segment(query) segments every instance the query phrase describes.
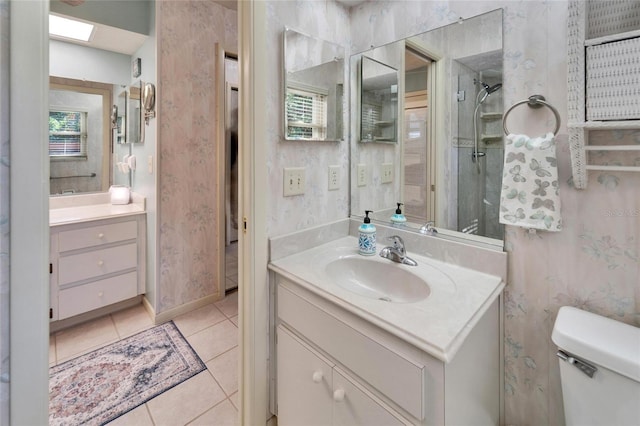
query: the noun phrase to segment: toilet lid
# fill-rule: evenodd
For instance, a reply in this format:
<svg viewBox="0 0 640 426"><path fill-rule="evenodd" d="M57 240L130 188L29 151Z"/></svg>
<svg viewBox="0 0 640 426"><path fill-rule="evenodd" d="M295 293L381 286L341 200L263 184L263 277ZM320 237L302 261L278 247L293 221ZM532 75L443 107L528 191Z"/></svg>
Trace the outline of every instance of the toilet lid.
<svg viewBox="0 0 640 426"><path fill-rule="evenodd" d="M640 329L627 324L572 307L565 306L560 309L554 325L552 340L558 347L574 355L640 382Z"/></svg>

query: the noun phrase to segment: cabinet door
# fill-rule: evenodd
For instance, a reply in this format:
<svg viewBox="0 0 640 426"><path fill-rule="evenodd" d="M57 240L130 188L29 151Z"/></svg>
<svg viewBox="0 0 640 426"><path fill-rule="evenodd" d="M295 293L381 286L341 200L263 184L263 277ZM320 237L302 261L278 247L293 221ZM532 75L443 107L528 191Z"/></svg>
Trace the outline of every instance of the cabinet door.
<svg viewBox="0 0 640 426"><path fill-rule="evenodd" d="M280 325L277 330L277 408L278 426L310 426L314 425L326 426L331 424L332 404L332 365L318 354Z"/></svg>
<svg viewBox="0 0 640 426"><path fill-rule="evenodd" d="M384 426L408 424L393 414L370 394L365 390L359 387L354 380L347 377L346 374L334 367L333 374L333 383L334 387L333 426L352 426L356 425L377 426Z"/></svg>

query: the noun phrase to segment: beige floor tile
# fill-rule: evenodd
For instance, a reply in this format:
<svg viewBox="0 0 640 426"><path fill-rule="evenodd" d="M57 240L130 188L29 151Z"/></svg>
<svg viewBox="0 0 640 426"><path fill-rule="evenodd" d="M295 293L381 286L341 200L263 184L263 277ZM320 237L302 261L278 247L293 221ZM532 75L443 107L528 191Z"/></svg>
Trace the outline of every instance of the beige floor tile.
<svg viewBox="0 0 640 426"><path fill-rule="evenodd" d="M238 291L234 292L229 294L223 299L215 303L216 306L229 318L238 315Z"/></svg>
<svg viewBox="0 0 640 426"><path fill-rule="evenodd" d="M147 311L142 304L111 314L120 338L124 338L136 333L147 329L153 326L153 323Z"/></svg>
<svg viewBox="0 0 640 426"><path fill-rule="evenodd" d="M55 334L56 342L56 357L58 363L70 358L85 353L90 350L101 347L118 340L118 335L114 324L110 316L107 316L60 331Z"/></svg>
<svg viewBox="0 0 640 426"><path fill-rule="evenodd" d="M215 305L211 304L179 316L173 320L184 336L189 336L224 320L225 316Z"/></svg>
<svg viewBox="0 0 640 426"><path fill-rule="evenodd" d="M217 356L238 345L238 329L228 320L224 321L192 335L187 337L188 341L205 363Z"/></svg>
<svg viewBox="0 0 640 426"><path fill-rule="evenodd" d="M238 412L232 403L228 399L217 405L189 424L191 426L232 426L237 425L238 419Z"/></svg>
<svg viewBox="0 0 640 426"><path fill-rule="evenodd" d="M226 398L223 391L207 371L203 371L197 375L151 400L147 404L153 420L156 426L169 426L178 425L182 426L195 419Z"/></svg>
<svg viewBox="0 0 640 426"><path fill-rule="evenodd" d="M238 369L239 353L237 345L235 348L218 356L206 363L208 369L227 395L230 395L238 391Z"/></svg>
<svg viewBox="0 0 640 426"><path fill-rule="evenodd" d="M229 399L233 404L236 408L238 411L239 409L239 393L237 392L235 393L229 397Z"/></svg>
<svg viewBox="0 0 640 426"><path fill-rule="evenodd" d="M234 325L238 326L238 315L235 316L230 318L230 320Z"/></svg>
<svg viewBox="0 0 640 426"><path fill-rule="evenodd" d="M152 420L147 407L145 403L144 405L139 406L131 411L115 419L112 422L106 423L110 426L153 426L154 424Z"/></svg>

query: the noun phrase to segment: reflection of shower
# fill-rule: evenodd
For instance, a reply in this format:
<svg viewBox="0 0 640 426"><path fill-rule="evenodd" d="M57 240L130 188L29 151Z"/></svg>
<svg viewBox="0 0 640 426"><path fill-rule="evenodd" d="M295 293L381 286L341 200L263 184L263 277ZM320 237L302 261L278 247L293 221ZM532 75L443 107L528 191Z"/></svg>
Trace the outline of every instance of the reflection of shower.
<svg viewBox="0 0 640 426"><path fill-rule="evenodd" d="M495 92L501 88L503 84L499 83L491 86L479 80L474 79L474 84L479 84L483 87L478 93L476 97L476 104L473 116L474 140L474 149L472 153L472 161L477 164L477 172L480 173L480 166L478 158L487 155L483 152L478 151L478 137L479 132L477 123L478 121L477 117L479 108L489 95Z"/></svg>

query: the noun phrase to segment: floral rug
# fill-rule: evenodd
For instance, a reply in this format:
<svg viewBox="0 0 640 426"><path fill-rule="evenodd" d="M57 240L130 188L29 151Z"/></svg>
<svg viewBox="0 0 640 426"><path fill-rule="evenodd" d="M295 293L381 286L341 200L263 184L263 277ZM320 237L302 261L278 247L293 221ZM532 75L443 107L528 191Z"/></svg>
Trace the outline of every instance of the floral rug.
<svg viewBox="0 0 640 426"><path fill-rule="evenodd" d="M142 332L105 347L50 368L49 387L50 400L49 407L49 425L102 425L120 416L206 369L205 365L185 339L172 321Z"/></svg>

